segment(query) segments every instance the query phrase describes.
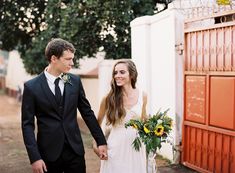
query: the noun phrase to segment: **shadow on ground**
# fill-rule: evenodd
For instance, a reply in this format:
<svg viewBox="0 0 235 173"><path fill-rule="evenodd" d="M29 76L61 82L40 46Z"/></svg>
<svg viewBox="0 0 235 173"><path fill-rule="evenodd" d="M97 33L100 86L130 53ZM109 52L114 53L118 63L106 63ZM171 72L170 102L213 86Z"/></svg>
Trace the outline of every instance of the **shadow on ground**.
<svg viewBox="0 0 235 173"><path fill-rule="evenodd" d="M176 165L172 164L174 165L163 166L158 168L158 173L197 173L197 171L192 170L182 165Z"/></svg>

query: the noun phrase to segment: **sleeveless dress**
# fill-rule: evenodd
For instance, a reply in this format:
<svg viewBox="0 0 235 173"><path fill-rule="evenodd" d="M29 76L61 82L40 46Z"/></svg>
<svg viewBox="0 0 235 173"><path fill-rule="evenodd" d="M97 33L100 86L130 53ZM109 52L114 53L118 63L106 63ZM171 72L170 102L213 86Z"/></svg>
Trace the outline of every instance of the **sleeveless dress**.
<svg viewBox="0 0 235 173"><path fill-rule="evenodd" d="M108 151L108 160L102 160L101 163L100 173L146 173L146 150L144 145L142 143L142 146L139 151L137 151L133 148L132 143L136 137L137 135L137 131L133 128L129 127L125 129L125 123L131 119L137 118L141 118L143 99L143 94L140 90L137 103L130 109L126 109L126 115L123 121L121 122L117 125L111 127L111 130L107 141Z"/></svg>

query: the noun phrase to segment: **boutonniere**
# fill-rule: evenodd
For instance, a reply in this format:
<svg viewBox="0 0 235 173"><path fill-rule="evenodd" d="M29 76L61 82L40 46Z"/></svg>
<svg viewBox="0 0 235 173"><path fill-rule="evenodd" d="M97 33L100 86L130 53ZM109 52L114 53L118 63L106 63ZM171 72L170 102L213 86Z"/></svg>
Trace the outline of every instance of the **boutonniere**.
<svg viewBox="0 0 235 173"><path fill-rule="evenodd" d="M63 73L61 77L62 79L62 80L65 84L68 83L72 85L70 76L68 74L64 73L64 75Z"/></svg>

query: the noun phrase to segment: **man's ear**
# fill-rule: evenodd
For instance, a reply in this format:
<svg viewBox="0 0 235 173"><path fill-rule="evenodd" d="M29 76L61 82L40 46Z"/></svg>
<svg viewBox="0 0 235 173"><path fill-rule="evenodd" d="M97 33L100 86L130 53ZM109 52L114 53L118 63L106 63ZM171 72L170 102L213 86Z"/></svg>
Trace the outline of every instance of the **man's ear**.
<svg viewBox="0 0 235 173"><path fill-rule="evenodd" d="M51 60L52 64L53 63L58 59L55 55L52 55Z"/></svg>

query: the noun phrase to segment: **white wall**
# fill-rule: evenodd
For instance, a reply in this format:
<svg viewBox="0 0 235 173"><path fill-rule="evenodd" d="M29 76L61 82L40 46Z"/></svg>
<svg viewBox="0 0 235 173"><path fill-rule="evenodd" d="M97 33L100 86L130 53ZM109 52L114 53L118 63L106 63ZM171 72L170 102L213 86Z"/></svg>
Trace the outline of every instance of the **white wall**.
<svg viewBox="0 0 235 173"><path fill-rule="evenodd" d="M90 103L92 109L95 113L95 115L97 115L99 108L99 95L98 90L99 92L98 85L98 78L81 78L81 79L85 92L87 98Z"/></svg>
<svg viewBox="0 0 235 173"><path fill-rule="evenodd" d="M9 57L7 69L6 80L6 87L13 90L18 90L18 86L22 88L20 89L23 89L23 83L32 78L32 76L27 73L24 67L22 60L18 51L14 50L14 51L9 52Z"/></svg>
<svg viewBox="0 0 235 173"><path fill-rule="evenodd" d="M169 114L173 119L176 124L175 125L172 133L174 145L180 145L182 131L181 130L183 115L183 56L178 54L175 50L175 45L183 42L183 16L173 9L169 9L155 15L137 18L131 22L132 42L132 56L133 60L138 66L140 79L139 80L141 86L146 89L149 96L149 108L151 114L156 113L159 109L163 110L170 108ZM172 146L168 144L164 144L160 152L164 156L172 160L173 162L173 153Z"/></svg>
<svg viewBox="0 0 235 173"><path fill-rule="evenodd" d="M151 87L150 82L151 75L149 67L151 63L150 53L151 49L150 42L149 43L150 37L150 25L151 27L150 22L152 18L151 16L146 16L135 19L131 23L131 27L132 27L131 31L131 35L132 55L132 59L135 63L137 67L138 73L138 78L137 83L138 87L139 87L149 94L151 94L149 92ZM140 34L141 32L141 35L137 35Z"/></svg>
<svg viewBox="0 0 235 173"><path fill-rule="evenodd" d="M113 66L115 62L115 60L104 60L99 63L98 73L99 79L99 86L98 84L99 90L99 103L100 103L103 97L108 93L110 89L110 85L112 77L112 72Z"/></svg>

